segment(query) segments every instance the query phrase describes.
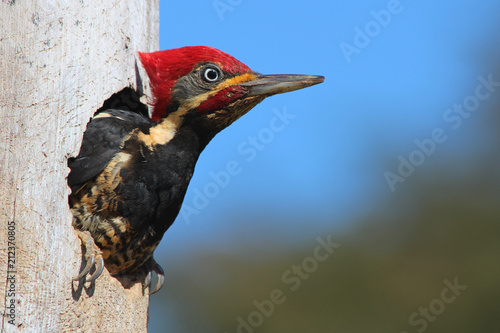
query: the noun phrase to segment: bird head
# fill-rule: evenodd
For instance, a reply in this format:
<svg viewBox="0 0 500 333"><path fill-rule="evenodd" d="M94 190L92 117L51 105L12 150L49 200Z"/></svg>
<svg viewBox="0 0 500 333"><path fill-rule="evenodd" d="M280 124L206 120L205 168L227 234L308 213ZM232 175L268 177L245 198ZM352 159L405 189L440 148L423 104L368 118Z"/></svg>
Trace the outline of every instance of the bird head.
<svg viewBox="0 0 500 333"><path fill-rule="evenodd" d="M152 120L159 122L170 117L181 119L182 124L195 127L197 131L205 133L208 140L221 130L243 115L265 98L272 95L291 91L314 85L324 81L324 77L307 75L264 75L254 72L250 68L233 57L215 48L204 46L193 46L148 53L138 53L150 81L153 109L151 116Z"/></svg>

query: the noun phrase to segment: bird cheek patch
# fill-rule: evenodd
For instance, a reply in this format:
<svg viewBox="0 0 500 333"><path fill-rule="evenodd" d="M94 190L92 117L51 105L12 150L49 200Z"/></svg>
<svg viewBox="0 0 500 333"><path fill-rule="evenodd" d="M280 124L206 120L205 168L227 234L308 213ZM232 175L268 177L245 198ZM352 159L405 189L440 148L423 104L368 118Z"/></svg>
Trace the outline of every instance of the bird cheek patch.
<svg viewBox="0 0 500 333"><path fill-rule="evenodd" d="M214 112L222 109L236 100L242 98L247 94L247 90L240 86L233 86L220 91L213 96L209 98L199 105L197 109L198 112L204 114Z"/></svg>

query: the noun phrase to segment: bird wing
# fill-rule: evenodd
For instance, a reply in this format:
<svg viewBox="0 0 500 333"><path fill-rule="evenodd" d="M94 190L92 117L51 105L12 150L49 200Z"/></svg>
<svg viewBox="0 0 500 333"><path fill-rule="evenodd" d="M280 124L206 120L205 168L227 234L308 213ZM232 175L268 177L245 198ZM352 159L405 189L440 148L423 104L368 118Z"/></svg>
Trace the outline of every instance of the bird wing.
<svg viewBox="0 0 500 333"><path fill-rule="evenodd" d="M71 170L68 176L68 183L72 190L74 192L84 184L98 175L120 150L123 139L135 128L145 130L151 126L152 121L139 114L130 111L116 110L105 110L94 117L90 122L84 135L79 155L68 160L68 165Z"/></svg>

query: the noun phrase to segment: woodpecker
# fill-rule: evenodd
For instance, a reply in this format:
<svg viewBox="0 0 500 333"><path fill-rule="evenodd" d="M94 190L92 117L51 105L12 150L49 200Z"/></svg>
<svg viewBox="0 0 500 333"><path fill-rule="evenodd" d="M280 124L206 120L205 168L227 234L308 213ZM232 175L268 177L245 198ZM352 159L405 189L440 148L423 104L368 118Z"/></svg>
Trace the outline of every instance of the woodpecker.
<svg viewBox="0 0 500 333"><path fill-rule="evenodd" d="M325 77L308 75L263 75L253 71L235 58L215 48L204 46L193 46L149 53L139 53L140 60L149 78L151 90L152 116L147 117L137 112L115 109L101 110L88 124L78 157L69 159L68 164L71 170L67 181L72 190L69 201L73 217L73 224L85 248L86 266L74 280L81 280L95 267L94 273L86 281L93 281L99 277L105 266L112 276L125 275L139 276L145 273L144 288L150 286L152 271L158 275L158 282L151 294L157 292L163 285L164 271L153 258L153 253L163 236L178 214L195 166L201 152L215 135L246 113L268 96L300 89L323 82Z"/></svg>

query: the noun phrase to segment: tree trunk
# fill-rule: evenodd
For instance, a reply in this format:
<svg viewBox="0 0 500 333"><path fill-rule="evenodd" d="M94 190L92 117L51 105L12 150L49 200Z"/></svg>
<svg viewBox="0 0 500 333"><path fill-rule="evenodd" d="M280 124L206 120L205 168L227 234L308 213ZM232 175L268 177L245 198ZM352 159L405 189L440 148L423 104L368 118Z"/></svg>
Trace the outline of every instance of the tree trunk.
<svg viewBox="0 0 500 333"><path fill-rule="evenodd" d="M114 93L126 87L140 89L136 65L136 51L152 51L158 49L158 0L112 0L102 1L36 0L26 1L2 0L0 4L0 266L0 306L2 314L1 330L9 332L145 332L147 327L149 297L143 294L141 283L136 283L126 288L105 270L95 284L80 285L71 279L82 269L82 247L71 225L72 219L68 204L69 189L66 180L68 173L67 158L78 153L83 133L91 115Z"/></svg>

